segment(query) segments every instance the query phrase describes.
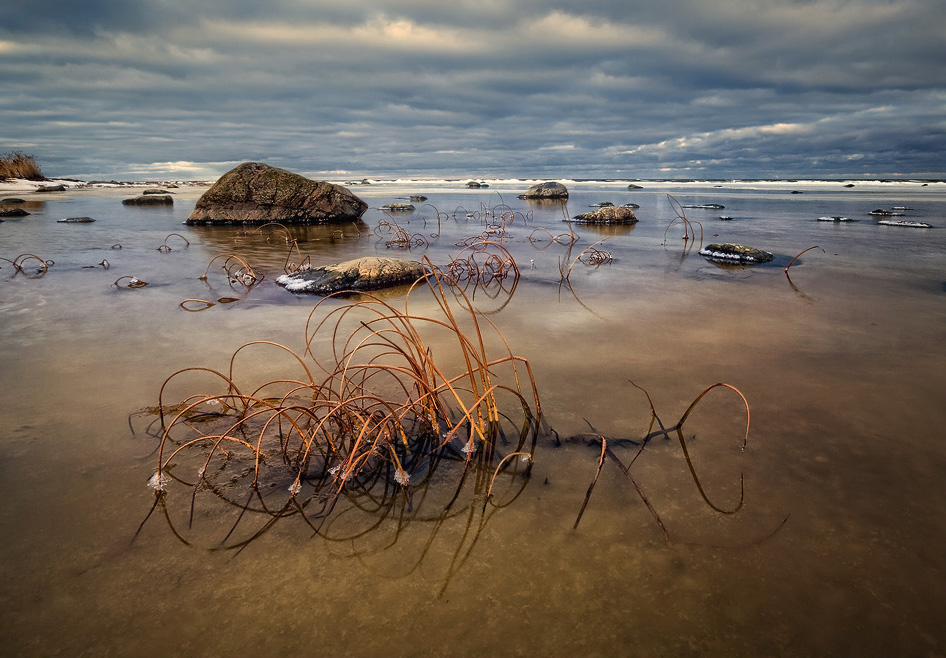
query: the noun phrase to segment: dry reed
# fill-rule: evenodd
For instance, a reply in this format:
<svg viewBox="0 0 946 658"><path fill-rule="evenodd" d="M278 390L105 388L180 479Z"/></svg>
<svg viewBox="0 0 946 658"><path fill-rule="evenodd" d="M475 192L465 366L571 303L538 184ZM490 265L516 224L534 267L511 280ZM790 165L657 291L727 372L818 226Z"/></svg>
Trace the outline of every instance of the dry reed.
<svg viewBox="0 0 946 658"><path fill-rule="evenodd" d="M820 249L824 254L824 250L819 246L815 245L804 250L798 253L789 263L784 269L785 274L788 275L789 270L798 258L809 251L816 249Z"/></svg>
<svg viewBox="0 0 946 658"><path fill-rule="evenodd" d="M18 151L14 151L0 156L0 180L5 179L22 179L36 181L46 180L36 163L34 156L22 153Z"/></svg>
<svg viewBox="0 0 946 658"><path fill-rule="evenodd" d="M131 275L123 275L112 284L117 287L123 287L133 289L141 288L149 285L149 283Z"/></svg>
<svg viewBox="0 0 946 658"><path fill-rule="evenodd" d="M172 248L168 244L168 240L172 237L177 237L184 241L186 247L190 247L190 242L183 236L177 233L170 233L165 239L164 243L155 249L160 252L165 253L172 251Z"/></svg>
<svg viewBox="0 0 946 658"><path fill-rule="evenodd" d="M326 297L314 306L305 327L305 348L301 356L283 345L264 341L249 342L232 355L228 372L192 367L173 373L162 385L158 400L162 427L155 474L150 483L156 492L155 506L170 522L168 503L172 489L189 488L188 525L192 524L199 504L223 500L240 512L225 541L229 547L242 547L282 517L299 516L318 533L343 499L347 509L375 506L387 509L398 501L410 508L414 488L432 480L435 470L452 463L458 487L445 506L449 508L458 497L469 474L477 473L475 489L491 501L496 480L517 457L531 463L542 409L529 363L514 355L493 325L475 310L457 281L428 263L434 275L415 284L406 297L403 312L371 294L342 307L334 297ZM235 368L239 355L262 348L280 351L299 367L299 377L267 381L254 387L238 385ZM189 376L203 374L221 383L218 391L188 396L173 406L165 399L170 386ZM408 310L412 297L425 292L440 312L433 316L415 315ZM434 357L434 348L423 337L428 332L446 337L455 347L446 360ZM262 513L263 525L237 540L236 526ZM487 327L496 333L505 354L490 356ZM515 428L518 438L506 452L507 430ZM263 504L275 491L283 492L279 505ZM510 381L499 380L500 370L507 369ZM507 406L521 411L517 422ZM209 304L202 300L186 300L193 304Z"/></svg>
<svg viewBox="0 0 946 658"><path fill-rule="evenodd" d="M263 273L253 268L246 260L239 256L232 254L223 254L215 257L209 262L205 271L199 278L201 280L207 280L210 269L214 262L222 259L224 261L222 267L226 274L228 281L231 285L235 284L239 284L248 288L253 286L263 279Z"/></svg>
<svg viewBox="0 0 946 658"><path fill-rule="evenodd" d="M43 259L34 254L29 253L25 253L18 256L12 260L0 257L0 259L12 264L16 273L28 274L25 267L26 263L33 263L34 261L39 264L34 266L37 268L33 275L41 275L46 273L51 266L55 264L53 260L47 259Z"/></svg>
<svg viewBox="0 0 946 658"><path fill-rule="evenodd" d="M636 388L644 393L649 405L651 417L647 432L641 440L633 442L638 446L636 453L626 464L608 447L606 438L596 433L595 438L601 442L601 453L597 468L573 527L577 528L596 484L606 455L616 464L629 481L654 518L668 545L672 545L669 533L659 515L631 474L631 467L640 456L650 441L656 437L677 438L681 447L690 475L702 499L710 508L719 513L728 515L736 512L742 507L744 500L744 477L740 474L740 495L738 503L733 508L725 508L712 501L706 493L689 453L683 433L683 427L691 413L707 394L718 388L728 389L736 393L745 405L746 413L746 423L742 446L744 451L748 444L750 417L749 405L744 395L734 386L724 383L716 383L704 389L689 405L675 425L668 427L664 425L657 413L649 393L634 382L629 382ZM654 429L655 423L658 429Z"/></svg>
<svg viewBox="0 0 946 658"><path fill-rule="evenodd" d="M701 223L697 221L688 219L682 206L672 195L666 195L676 215L674 219L669 223L665 231L664 240L666 240L667 234L672 226L679 222L683 224L684 228L684 234L681 238L686 242L692 239L695 241L696 235L693 225L696 224L700 230L700 248L702 248L703 242L703 227Z"/></svg>

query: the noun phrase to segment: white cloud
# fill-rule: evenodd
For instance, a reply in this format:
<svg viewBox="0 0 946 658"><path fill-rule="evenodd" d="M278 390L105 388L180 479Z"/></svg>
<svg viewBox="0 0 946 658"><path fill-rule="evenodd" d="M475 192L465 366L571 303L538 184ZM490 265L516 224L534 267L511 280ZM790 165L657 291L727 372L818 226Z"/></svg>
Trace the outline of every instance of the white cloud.
<svg viewBox="0 0 946 658"><path fill-rule="evenodd" d="M776 170L789 175L815 175L813 157L824 170L942 172L946 140L946 69L934 65L946 49L940 0L679 0L631 5L615 0L471 0L319 0L279 0L251 3L140 0L108 14L66 6L54 15L38 15L23 3L14 3L0 26L0 142L14 148L34 144L44 170L55 175L178 167L182 173L248 159L272 159L301 171L396 172L445 166L526 177L559 171L570 176L658 174L659 167L681 172L714 170L723 178Z"/></svg>

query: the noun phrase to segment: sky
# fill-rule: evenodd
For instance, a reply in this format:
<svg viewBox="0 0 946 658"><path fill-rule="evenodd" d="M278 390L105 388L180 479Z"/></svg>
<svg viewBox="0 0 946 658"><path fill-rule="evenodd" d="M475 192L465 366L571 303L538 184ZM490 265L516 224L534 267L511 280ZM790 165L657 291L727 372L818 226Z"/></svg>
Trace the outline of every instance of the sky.
<svg viewBox="0 0 946 658"><path fill-rule="evenodd" d="M212 180L244 161L264 162L315 178L615 178L619 179L886 178L946 178L946 6L939 0L199 0L0 0L0 155L16 151L33 155L45 175L89 180Z"/></svg>

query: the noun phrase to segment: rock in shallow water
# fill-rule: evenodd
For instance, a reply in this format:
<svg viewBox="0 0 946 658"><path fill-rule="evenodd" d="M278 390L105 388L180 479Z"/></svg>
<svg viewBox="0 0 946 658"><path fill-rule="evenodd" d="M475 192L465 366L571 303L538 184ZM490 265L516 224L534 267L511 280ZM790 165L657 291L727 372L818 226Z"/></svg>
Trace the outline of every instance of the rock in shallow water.
<svg viewBox="0 0 946 658"><path fill-rule="evenodd" d="M323 181L314 181L300 175L261 163L250 162L241 165L226 173L208 190L202 195L185 223L190 225L215 224L261 224L269 222L296 224L349 221L360 218L368 205L344 187Z"/></svg>
<svg viewBox="0 0 946 658"><path fill-rule="evenodd" d="M713 243L701 249L698 253L708 259L721 262L744 264L757 264L772 261L774 257L772 253L745 245L730 243Z"/></svg>
<svg viewBox="0 0 946 658"><path fill-rule="evenodd" d="M284 275L277 278L276 282L292 292L325 295L344 291L361 292L409 284L426 275L426 270L420 262L397 258L381 257L367 257Z"/></svg>
<svg viewBox="0 0 946 658"><path fill-rule="evenodd" d="M569 194L567 188L562 184L558 182L545 182L533 185L523 194L519 195L519 198L528 199L561 199L568 198Z"/></svg>
<svg viewBox="0 0 946 658"><path fill-rule="evenodd" d="M173 205L173 199L170 195L152 194L144 195L136 197L125 199L121 202L125 205Z"/></svg>
<svg viewBox="0 0 946 658"><path fill-rule="evenodd" d="M606 206L594 211L583 213L573 217L574 222L586 224L632 224L638 221L635 214L632 209L622 206L618 207L610 206Z"/></svg>

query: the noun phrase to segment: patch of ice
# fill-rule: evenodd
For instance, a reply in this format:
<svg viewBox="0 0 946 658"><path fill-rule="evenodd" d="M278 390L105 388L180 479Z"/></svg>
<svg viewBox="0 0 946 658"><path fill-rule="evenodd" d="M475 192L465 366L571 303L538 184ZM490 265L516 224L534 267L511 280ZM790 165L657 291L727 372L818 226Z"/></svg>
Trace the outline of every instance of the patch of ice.
<svg viewBox="0 0 946 658"><path fill-rule="evenodd" d="M167 475L156 471L148 481L148 486L158 492L163 492L169 480Z"/></svg>
<svg viewBox="0 0 946 658"><path fill-rule="evenodd" d="M881 225L896 226L918 228L933 228L933 225L923 222L904 220L879 220L877 223Z"/></svg>
<svg viewBox="0 0 946 658"><path fill-rule="evenodd" d="M304 279L290 275L286 274L278 276L276 280L277 284L284 286L289 292L305 292L312 288L312 283Z"/></svg>
<svg viewBox="0 0 946 658"><path fill-rule="evenodd" d="M700 255L713 259L740 262L759 262L759 259L753 257L747 254L734 253L730 252L711 250L705 248L700 250Z"/></svg>

